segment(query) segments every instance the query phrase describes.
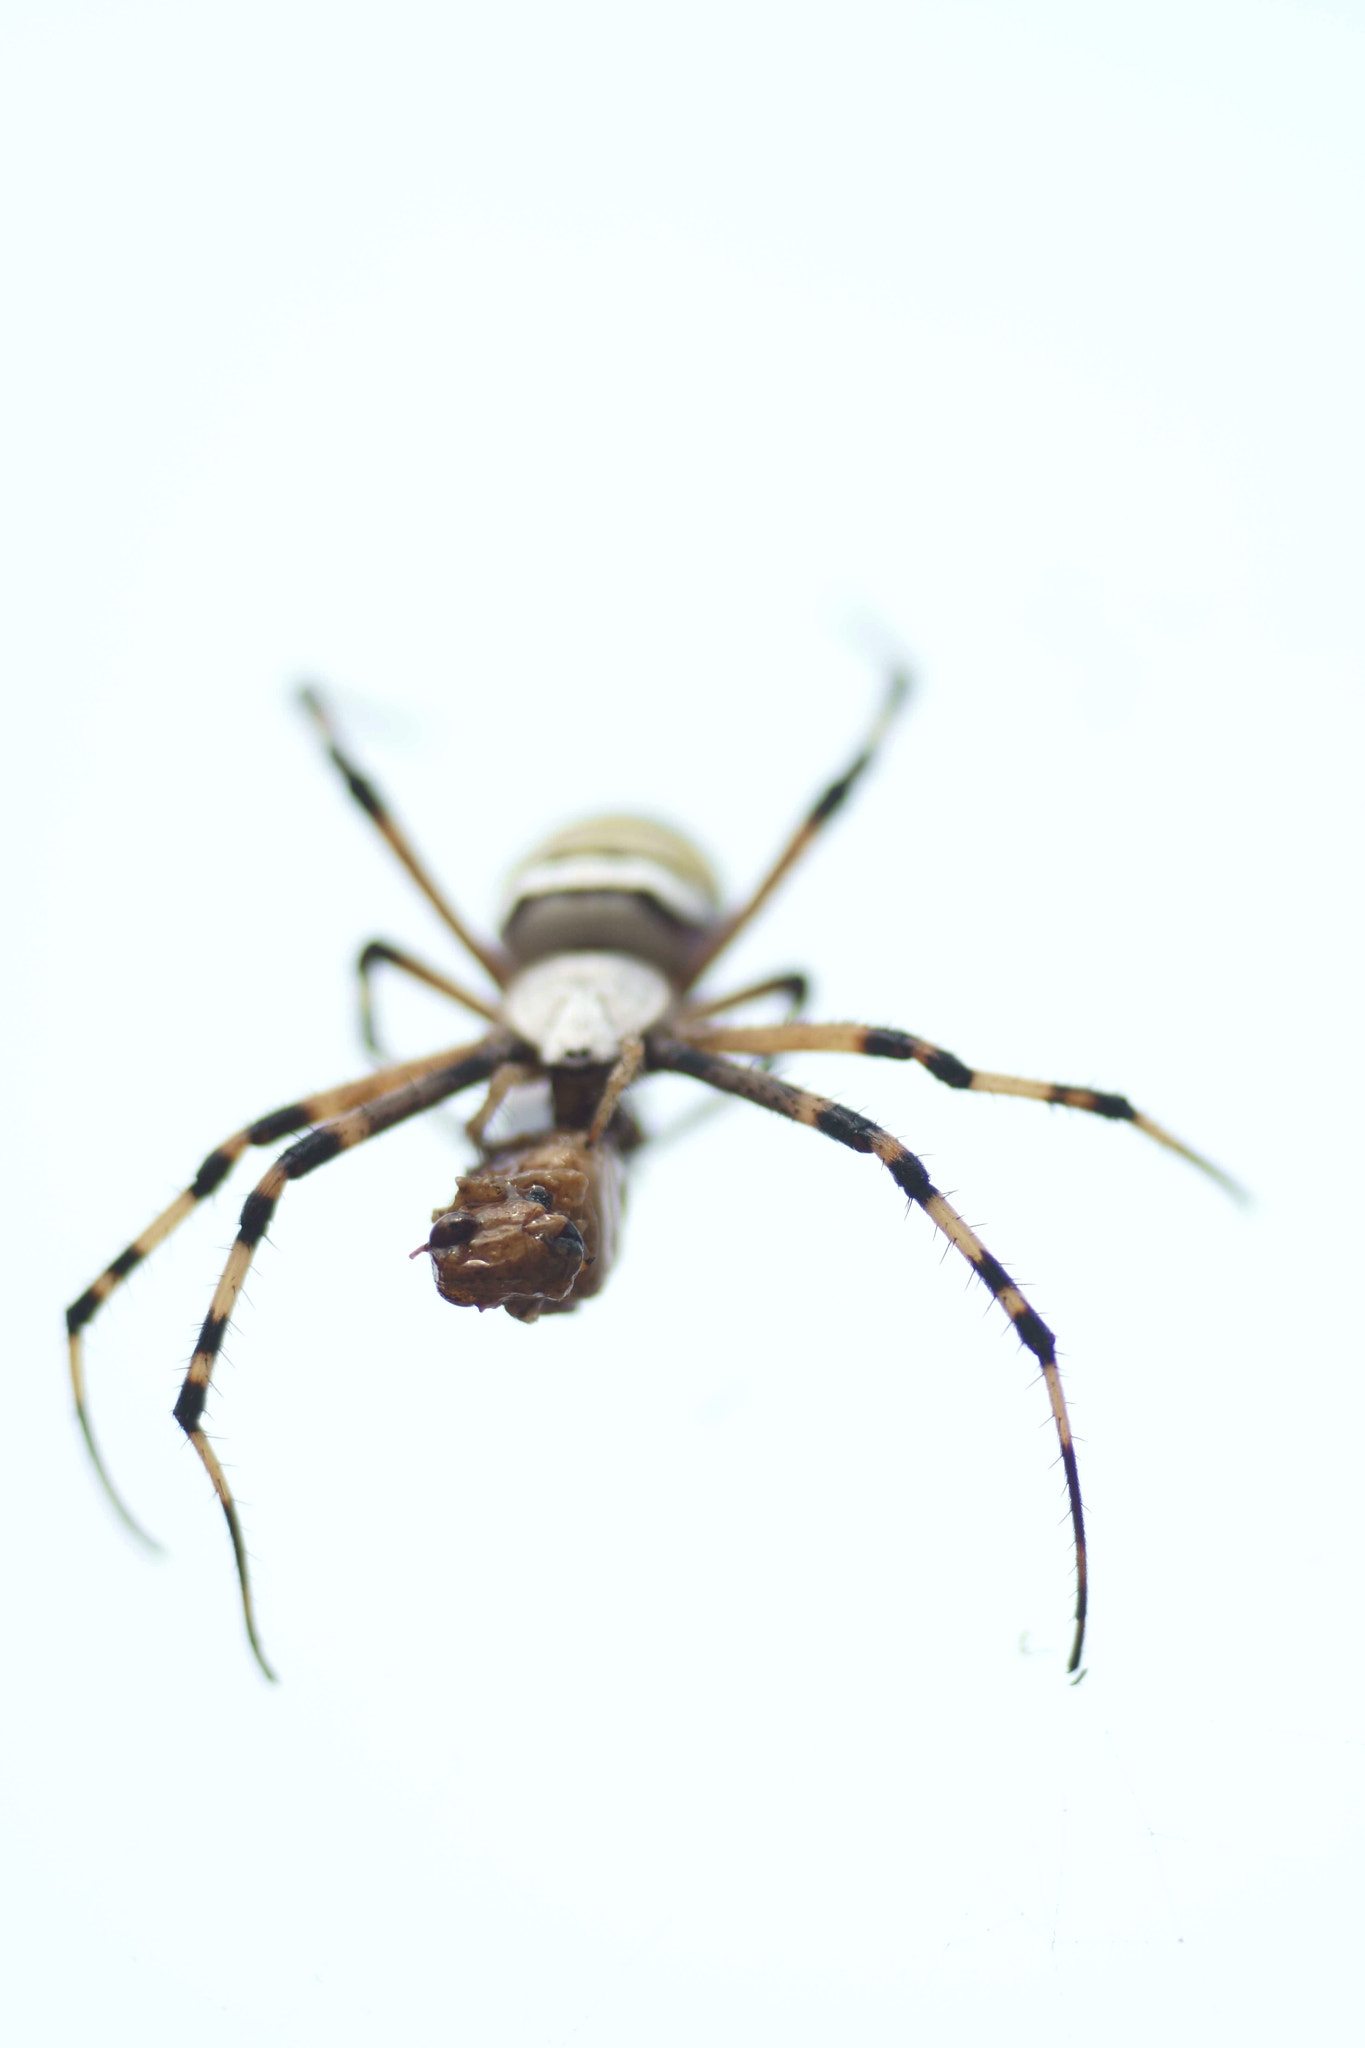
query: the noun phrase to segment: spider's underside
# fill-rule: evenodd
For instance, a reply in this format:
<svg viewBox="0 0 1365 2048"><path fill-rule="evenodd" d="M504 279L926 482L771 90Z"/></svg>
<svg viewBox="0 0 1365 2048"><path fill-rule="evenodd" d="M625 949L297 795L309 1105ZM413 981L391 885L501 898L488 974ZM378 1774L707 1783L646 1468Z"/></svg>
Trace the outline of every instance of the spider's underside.
<svg viewBox="0 0 1365 2048"><path fill-rule="evenodd" d="M639 817L601 818L554 834L513 873L498 944L478 938L446 900L372 785L343 752L323 703L310 688L301 697L348 787L445 922L497 986L493 997L468 988L385 940L367 944L359 959L363 1030L375 1051L369 987L379 965L397 968L487 1020L479 1039L395 1065L287 1105L232 1134L207 1155L193 1181L67 1311L71 1373L79 1421L100 1478L124 1521L143 1534L114 1489L94 1441L85 1397L82 1331L123 1279L222 1182L244 1152L301 1131L250 1193L174 1410L208 1472L229 1523L249 1640L263 1671L273 1677L256 1630L244 1544L234 1500L202 1422L214 1364L254 1255L286 1186L356 1145L480 1083L488 1094L467 1127L481 1155L414 1254L428 1255L439 1294L459 1306L502 1307L521 1322L568 1311L603 1286L615 1246L623 1159L643 1138L623 1099L632 1082L647 1072L674 1071L773 1111L877 1159L989 1288L1043 1374L1066 1478L1078 1576L1070 1672L1079 1669L1087 1608L1086 1542L1078 1470L1052 1335L1011 1278L934 1185L921 1161L891 1134L855 1111L773 1076L764 1063L778 1053L822 1050L914 1061L951 1088L1028 1097L1131 1123L1238 1193L1225 1175L1137 1111L1123 1096L974 1070L945 1050L896 1029L799 1021L805 980L790 974L710 999L693 993L701 976L758 911L868 767L909 686L895 673L866 745L814 805L752 895L726 913L705 859L678 833ZM552 1128L516 1142L488 1145L484 1134L508 1090L534 1079L549 1083ZM786 995L793 1009L786 1023L727 1026L722 1014L765 996Z"/></svg>

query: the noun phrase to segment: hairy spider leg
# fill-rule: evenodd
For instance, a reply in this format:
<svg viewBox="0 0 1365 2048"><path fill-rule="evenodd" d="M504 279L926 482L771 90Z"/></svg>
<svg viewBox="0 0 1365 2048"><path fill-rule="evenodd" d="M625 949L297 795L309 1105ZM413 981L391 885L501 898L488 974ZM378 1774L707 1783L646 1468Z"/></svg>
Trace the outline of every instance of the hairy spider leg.
<svg viewBox="0 0 1365 2048"><path fill-rule="evenodd" d="M757 1027L704 1026L695 1030L688 1018L679 1027L690 1043L713 1052L773 1054L798 1051L831 1051L918 1062L937 1080L951 1088L1031 1099L1083 1111L1107 1119L1124 1121L1203 1171L1239 1202L1249 1200L1246 1190L1231 1176L1136 1109L1125 1096L1072 1085L1031 1080L971 1068L953 1054L926 1041L897 1030L853 1024L784 1023Z"/></svg>
<svg viewBox="0 0 1365 2048"><path fill-rule="evenodd" d="M429 966L416 956L383 940L372 940L363 949L357 961L361 1031L366 1048L380 1058L385 1056L374 1029L372 983L374 969L381 964L392 966L494 1024L501 1022L501 1013L494 1002L469 990L450 977Z"/></svg>
<svg viewBox="0 0 1365 2048"><path fill-rule="evenodd" d="M477 936L458 914L438 886L372 782L356 766L342 748L334 722L318 690L306 685L299 691L299 700L321 735L329 757L346 782L350 794L376 825L384 839L457 939L478 960L499 987L505 986L513 969L504 951Z"/></svg>
<svg viewBox="0 0 1365 2048"><path fill-rule="evenodd" d="M77 1417L94 1469L112 1506L131 1531L151 1548L159 1547L137 1521L115 1488L95 1439L89 1413L83 1359L83 1330L119 1286L227 1177L246 1149L271 1145L291 1133L332 1118L404 1084L445 1068L472 1050L474 1045L462 1045L388 1067L358 1079L308 1096L270 1112L222 1141L204 1158L193 1181L110 1264L66 1311L71 1379Z"/></svg>
<svg viewBox="0 0 1365 2048"><path fill-rule="evenodd" d="M891 674L880 709L861 750L843 774L828 786L799 825L757 887L739 907L723 916L705 939L691 960L687 984L690 988L714 960L754 918L831 817L841 808L862 776L870 768L890 726L909 695L911 684L907 672L897 669Z"/></svg>
<svg viewBox="0 0 1365 2048"><path fill-rule="evenodd" d="M265 1656L256 1628L245 1546L236 1506L220 1464L201 1425L213 1371L238 1295L286 1185L312 1172L350 1149L422 1112L463 1089L488 1078L506 1055L507 1041L499 1039L314 1128L285 1151L253 1189L243 1206L238 1232L215 1292L173 1411L205 1467L225 1513L235 1559L248 1638L261 1669L272 1680L276 1677Z"/></svg>
<svg viewBox="0 0 1365 2048"><path fill-rule="evenodd" d="M1054 1337L1006 1271L933 1184L923 1163L898 1139L862 1115L821 1096L692 1045L655 1034L647 1043L648 1067L679 1072L814 1129L852 1149L878 1157L902 1192L922 1208L933 1224L966 1260L1005 1312L1042 1373L1056 1429L1067 1484L1077 1571L1075 1629L1067 1671L1078 1671L1084 1637L1088 1595L1086 1539L1078 1468L1068 1413L1061 1386Z"/></svg>
<svg viewBox="0 0 1365 2048"><path fill-rule="evenodd" d="M787 1020L796 1019L810 992L808 976L796 972L769 978L695 1005L688 1000L674 1028L691 1039L695 1022L773 995L784 995L787 999ZM708 1124L728 1107L722 1097L708 1095L697 1098L693 1107L685 1111L664 1128L649 1133L649 1141L652 1153ZM772 1071L775 1063L771 1057L761 1056L754 1063L764 1071Z"/></svg>

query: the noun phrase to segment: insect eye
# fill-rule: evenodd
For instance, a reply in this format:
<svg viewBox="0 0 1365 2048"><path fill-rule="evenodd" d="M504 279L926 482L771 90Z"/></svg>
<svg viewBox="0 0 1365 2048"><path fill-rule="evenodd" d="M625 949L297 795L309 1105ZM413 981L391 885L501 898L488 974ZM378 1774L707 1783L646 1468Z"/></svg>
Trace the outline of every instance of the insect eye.
<svg viewBox="0 0 1365 2048"><path fill-rule="evenodd" d="M435 1250L446 1249L468 1242L477 1232L479 1226L476 1219L468 1214L448 1213L433 1224L429 1239L429 1248Z"/></svg>
<svg viewBox="0 0 1365 2048"><path fill-rule="evenodd" d="M551 1198L547 1190L543 1185L537 1183L522 1191L524 1199L529 1202L538 1204L547 1210L551 1208Z"/></svg>

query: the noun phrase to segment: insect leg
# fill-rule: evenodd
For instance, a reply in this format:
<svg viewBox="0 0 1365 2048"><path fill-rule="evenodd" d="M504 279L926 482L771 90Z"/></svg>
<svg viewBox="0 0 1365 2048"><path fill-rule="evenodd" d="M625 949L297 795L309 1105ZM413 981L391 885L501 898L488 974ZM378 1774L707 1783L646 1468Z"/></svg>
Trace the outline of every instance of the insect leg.
<svg viewBox="0 0 1365 2048"><path fill-rule="evenodd" d="M933 1184L923 1163L898 1140L864 1116L816 1094L692 1045L655 1036L647 1043L650 1068L679 1072L817 1130L856 1151L878 1157L900 1189L918 1205L986 1285L1037 1362L1047 1390L1067 1483L1077 1571L1075 1630L1067 1670L1078 1670L1084 1636L1088 1595L1086 1539L1078 1469L1069 1418L1061 1386L1054 1337L1005 1270Z"/></svg>

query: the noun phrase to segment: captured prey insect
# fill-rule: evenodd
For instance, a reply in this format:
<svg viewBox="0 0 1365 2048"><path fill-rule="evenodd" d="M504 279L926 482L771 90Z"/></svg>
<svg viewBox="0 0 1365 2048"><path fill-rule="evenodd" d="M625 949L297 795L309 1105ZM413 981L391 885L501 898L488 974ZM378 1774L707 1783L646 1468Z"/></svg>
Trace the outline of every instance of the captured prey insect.
<svg viewBox="0 0 1365 2048"><path fill-rule="evenodd" d="M480 1156L447 1206L435 1211L423 1245L440 1295L454 1304L504 1308L521 1322L572 1309L604 1285L616 1245L623 1161L643 1137L623 1098L634 1080L649 1073L674 1072L797 1122L879 1162L989 1289L1041 1371L1058 1439L1073 1527L1077 1588L1069 1671L1079 1669L1087 1612L1086 1540L1077 1463L1052 1332L905 1144L863 1115L744 1061L803 1051L835 1051L918 1063L949 1088L1027 1097L1130 1123L1238 1193L1222 1172L1137 1111L1124 1096L976 1070L944 1049L897 1029L799 1020L805 978L789 973L717 996L696 993L701 978L755 916L865 773L908 692L908 678L894 673L866 744L812 806L751 895L727 911L706 859L676 831L639 817L602 817L554 833L513 872L499 941L481 939L447 901L371 781L353 764L318 693L306 688L300 698L348 788L456 938L488 974L497 994L472 990L386 940L368 943L358 959L365 1036L374 1050L370 984L380 965L409 975L486 1020L482 1036L297 1100L237 1130L208 1153L190 1185L114 1260L66 1312L77 1415L97 1471L119 1514L142 1535L114 1488L95 1444L85 1395L82 1331L121 1282L223 1181L245 1151L299 1133L252 1190L173 1411L207 1471L229 1524L249 1641L265 1674L273 1678L257 1633L243 1537L233 1496L203 1425L211 1375L240 1291L285 1188L350 1149L480 1083L489 1091L467 1128ZM500 1144L486 1140L496 1110L512 1088L533 1080L548 1085L552 1123L536 1135ZM791 1000L790 1021L754 1026L715 1021L745 1004L776 994Z"/></svg>

